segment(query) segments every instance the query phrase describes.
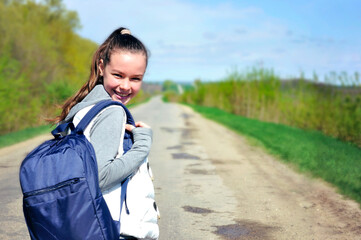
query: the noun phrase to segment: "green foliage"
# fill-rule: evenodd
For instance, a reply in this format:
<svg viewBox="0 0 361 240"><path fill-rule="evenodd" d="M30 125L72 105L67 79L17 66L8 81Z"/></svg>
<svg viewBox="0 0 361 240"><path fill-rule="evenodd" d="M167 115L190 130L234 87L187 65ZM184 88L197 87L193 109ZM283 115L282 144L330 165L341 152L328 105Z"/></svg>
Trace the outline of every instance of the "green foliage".
<svg viewBox="0 0 361 240"><path fill-rule="evenodd" d="M180 92L179 94L178 84L175 82L171 80L165 80L162 85L163 97L164 100L167 101L175 101L178 99Z"/></svg>
<svg viewBox="0 0 361 240"><path fill-rule="evenodd" d="M43 102L49 105L52 105L61 103L73 95L76 90L73 86L71 86L69 82L65 81L57 81L50 84L45 84L46 95L43 95Z"/></svg>
<svg viewBox="0 0 361 240"><path fill-rule="evenodd" d="M133 107L138 104L148 101L151 97L152 95L149 93L142 90L140 90L137 95L133 98L131 100L127 105L128 109L129 107Z"/></svg>
<svg viewBox="0 0 361 240"><path fill-rule="evenodd" d="M49 0L41 1L29 0L25 1L18 0L0 1L0 93L0 135L32 126L44 124L44 118L55 112L55 105L61 102L72 94L87 79L92 52L97 48L96 44L77 35L75 31L80 25L76 12L66 10L62 4L61 0Z"/></svg>
<svg viewBox="0 0 361 240"><path fill-rule="evenodd" d="M263 144L270 151L285 161L294 164L302 171L312 173L313 176L322 178L338 187L341 192L357 201L361 204L361 148L349 143L343 142L315 131L303 130L279 124L263 122L258 120L246 118L238 115L231 114L216 108L191 105L191 107L206 117L221 123L242 134L257 140Z"/></svg>
<svg viewBox="0 0 361 240"><path fill-rule="evenodd" d="M49 124L51 125L42 125L40 126L27 128L19 131L14 131L0 136L0 148L8 146L23 141L41 134L49 133L56 126ZM50 89L49 92L53 92L54 99L58 99L63 100L67 98L69 94L72 96L73 92L69 86L65 83L61 83L47 87ZM149 100L152 95L141 90L136 97L132 99L130 104L126 104L129 109L141 103L143 103Z"/></svg>
<svg viewBox="0 0 361 240"><path fill-rule="evenodd" d="M166 103L170 102L169 97L168 96L163 94L162 97L162 101Z"/></svg>
<svg viewBox="0 0 361 240"><path fill-rule="evenodd" d="M53 126L49 125L43 125L45 126L40 126L32 128L28 128L20 131L8 133L9 134L1 135L0 138L0 148L14 144L23 141L41 134L49 133L52 129Z"/></svg>
<svg viewBox="0 0 361 240"><path fill-rule="evenodd" d="M194 90L188 90L177 100L187 103L219 108L228 112L247 117L264 121L284 124L304 129L309 129L321 131L325 134L347 141L353 142L361 146L361 87L354 82L359 79L357 74L351 78L347 78L347 74L343 73L338 77L333 72L327 81L334 81L338 79L341 85L335 85L313 82L302 79L298 79L286 81L282 81L272 71L263 69L253 69L243 74L235 72L222 81L218 82L203 83L197 79ZM343 85L346 81L347 86ZM317 75L313 77L317 79Z"/></svg>
<svg viewBox="0 0 361 240"><path fill-rule="evenodd" d="M171 80L165 80L163 83L162 87L162 91L166 92L169 91L178 92L177 84Z"/></svg>
<svg viewBox="0 0 361 240"><path fill-rule="evenodd" d="M39 114L40 110L37 106L38 100L32 97L30 92L25 90L30 88L30 84L21 72L21 67L18 61L12 59L5 55L1 55L0 58L0 108L1 112L0 119L0 132L16 130L18 125L30 118L26 124L32 125L36 120L36 114Z"/></svg>

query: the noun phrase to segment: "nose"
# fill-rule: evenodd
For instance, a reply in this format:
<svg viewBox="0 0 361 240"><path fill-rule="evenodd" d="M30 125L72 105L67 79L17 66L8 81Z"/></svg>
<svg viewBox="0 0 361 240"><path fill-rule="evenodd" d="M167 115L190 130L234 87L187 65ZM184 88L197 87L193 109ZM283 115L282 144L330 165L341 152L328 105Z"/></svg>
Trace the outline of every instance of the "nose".
<svg viewBox="0 0 361 240"><path fill-rule="evenodd" d="M130 83L129 78L124 78L124 80L123 78L121 82L120 80L119 88L123 91L128 91L130 88Z"/></svg>

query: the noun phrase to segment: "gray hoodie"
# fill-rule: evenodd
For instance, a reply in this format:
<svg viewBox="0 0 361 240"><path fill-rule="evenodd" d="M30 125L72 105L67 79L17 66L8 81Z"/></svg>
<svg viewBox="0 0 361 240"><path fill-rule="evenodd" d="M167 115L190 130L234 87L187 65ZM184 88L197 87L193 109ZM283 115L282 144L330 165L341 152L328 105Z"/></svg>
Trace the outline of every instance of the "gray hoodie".
<svg viewBox="0 0 361 240"><path fill-rule="evenodd" d="M149 155L152 139L152 130L148 128L136 128L132 130L134 141L132 148L125 154L119 158L116 158L120 141L121 134L124 130L122 125L125 114L121 108L115 107L117 108L108 108L96 119L90 131L90 141L94 148L98 164L99 182L101 191L103 192L118 184L137 169L143 161ZM69 121L74 117L77 112L86 107L94 104L102 100L111 99L111 98L102 85L97 85L84 99L73 107L65 119L65 121Z"/></svg>

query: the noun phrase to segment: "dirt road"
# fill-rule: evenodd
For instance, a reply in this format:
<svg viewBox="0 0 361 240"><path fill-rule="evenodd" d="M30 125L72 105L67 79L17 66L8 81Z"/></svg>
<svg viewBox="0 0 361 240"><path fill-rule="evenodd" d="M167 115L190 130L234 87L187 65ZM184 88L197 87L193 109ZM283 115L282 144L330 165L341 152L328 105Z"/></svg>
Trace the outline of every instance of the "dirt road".
<svg viewBox="0 0 361 240"><path fill-rule="evenodd" d="M361 210L355 202L345 199L331 187L321 181L312 179L297 173L257 148L248 145L242 137L215 123L201 117L188 108L180 105L162 103L160 98L154 98L149 102L132 109L135 118L150 124L155 132L150 160L155 178L156 197L161 213L160 226L161 240L176 239L307 239L361 239ZM0 239L27 239L27 231L23 219L21 207L21 195L17 175L19 165L25 153L49 136L43 136L31 141L0 150Z"/></svg>

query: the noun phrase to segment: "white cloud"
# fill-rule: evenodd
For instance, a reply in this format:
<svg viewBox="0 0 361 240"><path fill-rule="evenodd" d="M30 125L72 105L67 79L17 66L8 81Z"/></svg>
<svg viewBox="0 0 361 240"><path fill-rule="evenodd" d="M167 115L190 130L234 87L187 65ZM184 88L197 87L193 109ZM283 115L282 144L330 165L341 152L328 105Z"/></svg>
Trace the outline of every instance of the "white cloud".
<svg viewBox="0 0 361 240"><path fill-rule="evenodd" d="M353 54L351 49L344 54L345 49L340 41L329 36L313 36L303 30L290 27L289 23L284 20L268 15L262 8L256 7L241 8L229 1L219 3L211 6L188 1L172 0L150 0L146 1L138 0L127 1L111 0L106 1L92 0L86 2L79 0L64 0L68 8L78 11L83 27L80 31L81 35L100 43L116 28L120 26L126 26L147 45L151 52L151 56L147 76L151 80L162 80L166 78L191 81L198 77L207 80L217 80L223 78L228 70L236 65L244 69L262 61L266 67L271 67L285 75L297 75L300 69L311 72L320 69L326 72L327 66L339 69L337 65L326 62L330 59L340 58L339 66L347 67L346 63L355 62L360 66L359 62L360 55Z"/></svg>

